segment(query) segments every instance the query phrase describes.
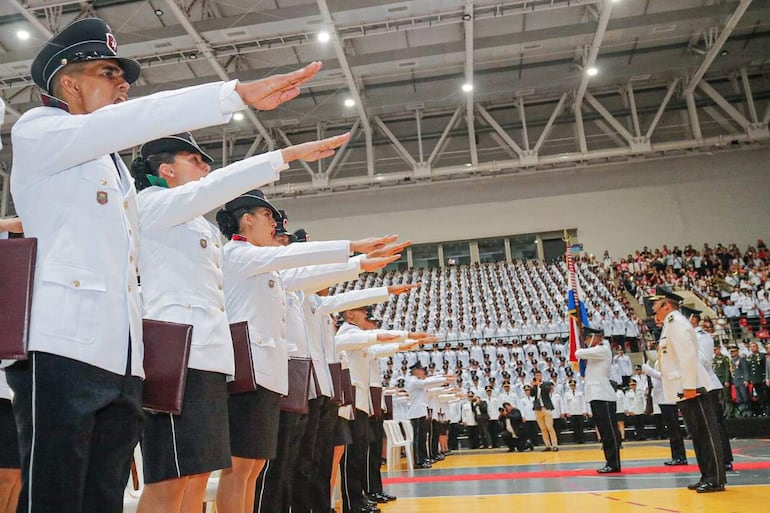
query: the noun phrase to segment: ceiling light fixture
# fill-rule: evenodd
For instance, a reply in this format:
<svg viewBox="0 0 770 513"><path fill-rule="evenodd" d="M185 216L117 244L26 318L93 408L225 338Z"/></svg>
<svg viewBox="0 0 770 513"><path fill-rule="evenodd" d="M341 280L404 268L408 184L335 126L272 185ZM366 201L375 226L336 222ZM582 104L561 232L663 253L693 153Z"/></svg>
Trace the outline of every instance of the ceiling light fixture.
<svg viewBox="0 0 770 513"><path fill-rule="evenodd" d="M353 99L349 98L348 98L344 100L344 103L345 107L351 108L355 106L355 102Z"/></svg>
<svg viewBox="0 0 770 513"><path fill-rule="evenodd" d="M17 38L20 40L25 41L30 39L30 33L26 30L18 30L16 33Z"/></svg>
<svg viewBox="0 0 770 513"><path fill-rule="evenodd" d="M586 70L586 74L589 76L596 76L598 73L598 69L595 67L591 67Z"/></svg>
<svg viewBox="0 0 770 513"><path fill-rule="evenodd" d="M728 50L722 50L720 53L721 56L727 56L729 54Z"/></svg>
<svg viewBox="0 0 770 513"><path fill-rule="evenodd" d="M329 41L331 37L329 33L330 32L322 31L317 34L317 40L322 43L325 43Z"/></svg>
<svg viewBox="0 0 770 513"><path fill-rule="evenodd" d="M192 53L189 55L189 59L192 60L196 60L198 58L198 54L196 53Z"/></svg>
<svg viewBox="0 0 770 513"><path fill-rule="evenodd" d="M162 9L158 8L154 10L155 15L159 17L164 15L164 11Z"/></svg>
<svg viewBox="0 0 770 513"><path fill-rule="evenodd" d="M469 83L466 83L462 85L462 91L466 93L473 91L473 85Z"/></svg>
<svg viewBox="0 0 770 513"><path fill-rule="evenodd" d="M472 15L469 13L464 13L462 16L463 21L468 21L472 20Z"/></svg>
<svg viewBox="0 0 770 513"><path fill-rule="evenodd" d="M241 112L237 112L233 114L233 120L240 122L241 120L242 122L245 117L244 114Z"/></svg>

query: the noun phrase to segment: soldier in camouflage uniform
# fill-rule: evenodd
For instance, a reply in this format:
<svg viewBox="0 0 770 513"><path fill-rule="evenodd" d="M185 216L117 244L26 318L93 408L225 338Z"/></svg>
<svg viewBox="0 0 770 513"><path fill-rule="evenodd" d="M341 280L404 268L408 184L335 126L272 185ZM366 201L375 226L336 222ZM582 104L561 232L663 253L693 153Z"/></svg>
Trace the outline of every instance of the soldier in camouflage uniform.
<svg viewBox="0 0 770 513"><path fill-rule="evenodd" d="M715 341L714 354L714 358L712 363L712 367L717 377L723 385L723 388L720 400L726 417L731 418L735 416L735 406L731 399L731 387L732 381L730 359L721 353L721 348L719 343Z"/></svg>

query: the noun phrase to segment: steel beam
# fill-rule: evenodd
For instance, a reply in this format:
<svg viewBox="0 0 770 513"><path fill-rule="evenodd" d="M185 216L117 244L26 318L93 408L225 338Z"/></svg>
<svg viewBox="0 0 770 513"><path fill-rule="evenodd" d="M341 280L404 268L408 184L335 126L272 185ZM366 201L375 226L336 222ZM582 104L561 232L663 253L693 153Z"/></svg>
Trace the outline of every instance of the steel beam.
<svg viewBox="0 0 770 513"><path fill-rule="evenodd" d="M523 97L519 95L518 99L517 108L522 126L522 139L524 146L525 151L530 151L530 146L526 118L524 102Z"/></svg>
<svg viewBox="0 0 770 513"><path fill-rule="evenodd" d="M447 125L443 131L439 139L431 153L428 159L428 166L431 167L443 149L442 149L451 131L457 123L463 106L458 106Z"/></svg>
<svg viewBox="0 0 770 513"><path fill-rule="evenodd" d="M719 111L715 107L709 106L703 108L703 111L711 117L723 130L729 134L735 134L739 132L725 117L721 115Z"/></svg>
<svg viewBox="0 0 770 513"><path fill-rule="evenodd" d="M395 136L392 132L378 116L374 116L373 120L378 127L391 142L399 154L407 163L411 165L413 169L419 165L406 149Z"/></svg>
<svg viewBox="0 0 770 513"><path fill-rule="evenodd" d="M746 98L747 105L749 113L752 123L758 123L757 112L752 93L751 87L746 68L742 67L740 71L743 87L743 91Z"/></svg>
<svg viewBox="0 0 770 513"><path fill-rule="evenodd" d="M549 118L534 147L534 152L539 154L539 152L550 133L556 119L561 113L565 104L568 94L567 92L564 92Z"/></svg>
<svg viewBox="0 0 770 513"><path fill-rule="evenodd" d="M564 172L558 166L573 164L583 165L596 161L604 164L608 158L627 158L631 160L644 160L636 151L627 146L622 148L595 150L585 153L577 152L541 157L537 166L527 171L519 159L487 162L474 166L459 165L433 169L432 177L450 177L457 174L466 177L470 173L487 173L491 172L504 173L515 170L518 177L532 174L555 173ZM757 141L746 134L737 134L733 136L719 136L702 139L691 139L655 144L651 145L651 151L657 154L667 152L687 150L702 150L711 151L715 147L729 147L732 142ZM371 183L368 177L359 177L342 178L330 181L329 186L332 190L366 185ZM401 172L388 173L382 176L382 180L377 183L381 186L397 185L413 177L413 170L406 170ZM276 194L294 195L313 191L312 183L298 183L300 184L281 185L274 188ZM765 134L759 140L770 141L770 135Z"/></svg>
<svg viewBox="0 0 770 513"><path fill-rule="evenodd" d="M586 139L584 126L582 114L582 104L574 104L573 109L575 120L575 124L576 136L578 144L579 152L581 154L585 154L588 152Z"/></svg>
<svg viewBox="0 0 770 513"><path fill-rule="evenodd" d="M164 0L168 8L195 43L197 49L207 60L219 78L224 81L231 80L226 71L216 58L207 41L200 35L182 10L174 0ZM270 150L275 149L275 142L265 127L258 118L255 113L250 107L244 111L246 116L259 132L267 143Z"/></svg>
<svg viewBox="0 0 770 513"><path fill-rule="evenodd" d="M597 126L616 146L622 147L627 145L627 142L614 131L612 129L606 122L600 119L593 120L593 124Z"/></svg>
<svg viewBox="0 0 770 513"><path fill-rule="evenodd" d="M723 46L737 25L739 21L752 2L752 0L740 0L740 3L728 20L718 37L705 56L703 61L690 80L685 90L686 93L692 93L703 78L716 57L720 53Z"/></svg>
<svg viewBox="0 0 770 513"><path fill-rule="evenodd" d="M354 140L357 136L357 132L361 123L360 119L357 118L350 130L350 138L341 147L337 149L331 162L325 171L327 176L331 178L334 177L341 167L340 164L344 153L345 153L350 142Z"/></svg>
<svg viewBox="0 0 770 513"><path fill-rule="evenodd" d="M632 83L630 81L626 87L626 92L629 104L629 108L631 112L634 133L637 138L641 137L641 130L638 115L633 87Z"/></svg>
<svg viewBox="0 0 770 513"><path fill-rule="evenodd" d="M7 0L10 5L14 8L41 34L47 39L53 38L53 32L44 24L29 10L24 6L20 0Z"/></svg>
<svg viewBox="0 0 770 513"><path fill-rule="evenodd" d="M247 151L244 157L244 159L253 156L256 152L259 146L263 139L261 135L257 135Z"/></svg>
<svg viewBox="0 0 770 513"><path fill-rule="evenodd" d="M466 1L465 6L465 14L471 16L463 21L465 40L465 83L474 86L474 58L473 53L474 49L473 12L473 1ZM466 92L466 122L468 130L468 135L470 156L472 165L478 165L478 155L476 141L474 114L474 93L472 88L471 91Z"/></svg>
<svg viewBox="0 0 770 513"><path fill-rule="evenodd" d="M578 87L575 99L575 104L580 105L587 90L588 82L590 78L586 72L590 67L594 67L611 14L613 6L612 0L604 0L598 22L597 28L586 59L583 65L583 71L580 83Z"/></svg>
<svg viewBox="0 0 770 513"><path fill-rule="evenodd" d="M750 126L750 122L734 107L711 86L707 82L702 80L698 83L698 87L718 105L745 130L748 130Z"/></svg>
<svg viewBox="0 0 770 513"><path fill-rule="evenodd" d="M699 140L703 138L700 125L693 92L689 91L685 91L685 99L687 106L687 111L689 118L690 128L693 135L694 139Z"/></svg>
<svg viewBox="0 0 770 513"><path fill-rule="evenodd" d="M598 113L609 123L611 127L617 131L629 144L633 143L634 139L631 133L619 122L612 115L604 106L589 93L585 93L585 99L594 109Z"/></svg>
<svg viewBox="0 0 770 513"><path fill-rule="evenodd" d="M486 110L481 104L475 105L480 115L506 144L520 157L524 154L521 148L508 134Z"/></svg>
<svg viewBox="0 0 770 513"><path fill-rule="evenodd" d="M651 122L645 135L645 139L649 140L654 132L670 100L679 82L679 78L675 78L668 88L665 96L652 121Z"/></svg>

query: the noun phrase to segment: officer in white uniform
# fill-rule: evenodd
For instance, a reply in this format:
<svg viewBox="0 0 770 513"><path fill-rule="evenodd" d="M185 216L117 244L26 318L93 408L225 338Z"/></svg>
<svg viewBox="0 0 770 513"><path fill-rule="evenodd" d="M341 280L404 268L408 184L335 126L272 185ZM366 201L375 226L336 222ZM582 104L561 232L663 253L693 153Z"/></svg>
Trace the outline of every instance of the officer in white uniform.
<svg viewBox="0 0 770 513"><path fill-rule="evenodd" d="M674 402L668 402L665 397L659 367L659 358L653 367L646 363L642 367L643 372L651 378L653 389L653 403L658 405L667 434L669 441L671 453L671 460L664 461L664 465L671 466L682 466L688 464L683 435L680 428L678 408Z"/></svg>
<svg viewBox="0 0 770 513"><path fill-rule="evenodd" d="M351 251L367 252L393 240L389 239L370 239L355 242L345 241L312 242L282 247L274 247L275 219L279 214L259 190L252 190L230 201L217 214L217 221L223 234L232 240L225 245L223 270L226 309L230 323L248 321L254 377L258 387L256 391L230 396L228 403L231 446L234 467L223 470L216 501L229 504L228 511L236 511L246 503L246 511L252 511L257 476L265 465L265 460L276 458L280 396L288 394L288 355L286 319L286 285L280 270L312 265L346 263Z"/></svg>
<svg viewBox="0 0 770 513"><path fill-rule="evenodd" d="M700 481L687 487L701 493L725 491L726 479L723 447L720 439L714 405L707 393L710 382L708 375L698 356L698 343L696 334L688 321L678 310L682 298L663 287L658 286L651 299L656 321L662 328L659 344L660 354L660 367L664 392L667 400L676 401L683 415L688 430L692 436L701 475Z"/></svg>
<svg viewBox="0 0 770 513"><path fill-rule="evenodd" d="M577 383L574 379L570 379L568 383L569 387L562 397L562 412L566 415L570 428L573 433L573 439L576 444L584 444L584 421L587 414L586 403L583 392L577 388Z"/></svg>
<svg viewBox="0 0 770 513"><path fill-rule="evenodd" d="M9 369L9 383L17 394L15 412L20 433L24 486L19 507L25 511L97 511L107 513L121 510L132 451L138 440L142 419L141 400L143 351L141 325L142 308L136 274L139 228L136 194L127 169L115 152L161 136L228 122L233 112L247 107L273 108L298 94L297 85L312 77L321 66L317 62L298 73L246 84L236 82L207 84L176 91L166 91L126 102L130 84L139 77L140 64L117 56L117 42L109 27L97 17L76 20L45 44L32 62L32 80L45 92L44 107L28 110L12 127L13 161L11 193L28 235L39 239L29 347L30 359Z"/></svg>
<svg viewBox="0 0 770 513"><path fill-rule="evenodd" d="M726 470L732 470L733 455L727 431L724 420L725 414L721 399L723 385L713 369L714 351L714 341L710 334L705 331L700 325L701 311L689 307L681 306L680 311L690 322L696 334L698 342L698 356L701 363L708 374L710 385L707 387L709 396L714 403L714 408L717 413L717 423L719 427L719 435L723 448L723 452Z"/></svg>
<svg viewBox="0 0 770 513"><path fill-rule="evenodd" d="M343 313L344 322L337 332L336 341L337 352L345 351L348 356L352 384L355 388L355 401L353 419L350 426L353 442L347 447L342 467L343 513L372 511L372 508L364 495L369 468L368 464L369 444L369 418L374 412L370 390L373 380L380 378L372 364L372 360L392 355L399 351L407 351L419 345L420 341L406 337L419 337L429 343L434 343L435 337L426 338L427 334L371 329L369 324L378 321L372 317L370 309L353 309ZM380 343L380 335L390 336L388 343Z"/></svg>
<svg viewBox="0 0 770 513"><path fill-rule="evenodd" d="M601 474L621 472L620 451L621 437L615 420L616 408L616 394L610 383L609 376L612 354L610 347L603 339L603 330L584 327L585 348L577 349L574 355L578 358L587 360L584 383L584 392L586 400L590 405L595 425L599 433L606 462L604 467L597 470Z"/></svg>

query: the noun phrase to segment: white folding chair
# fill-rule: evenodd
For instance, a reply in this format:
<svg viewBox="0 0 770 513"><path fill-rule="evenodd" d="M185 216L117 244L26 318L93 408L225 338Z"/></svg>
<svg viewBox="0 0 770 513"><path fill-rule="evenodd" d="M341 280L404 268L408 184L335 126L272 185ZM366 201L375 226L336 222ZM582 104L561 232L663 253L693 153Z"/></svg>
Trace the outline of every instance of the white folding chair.
<svg viewBox="0 0 770 513"><path fill-rule="evenodd" d="M134 450L134 459L136 474L130 472L124 495L124 513L132 513L136 511L138 507L138 502L144 487L143 464L140 446L138 443ZM136 476L136 481L134 480Z"/></svg>
<svg viewBox="0 0 770 513"><path fill-rule="evenodd" d="M205 499L205 513L217 513L216 500L217 491L219 483L219 472L214 472L209 478L207 485Z"/></svg>

